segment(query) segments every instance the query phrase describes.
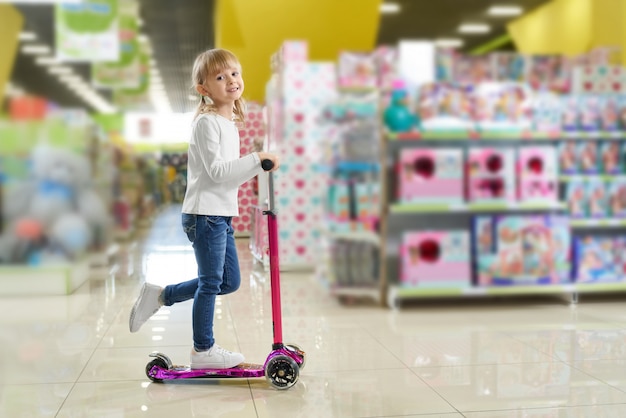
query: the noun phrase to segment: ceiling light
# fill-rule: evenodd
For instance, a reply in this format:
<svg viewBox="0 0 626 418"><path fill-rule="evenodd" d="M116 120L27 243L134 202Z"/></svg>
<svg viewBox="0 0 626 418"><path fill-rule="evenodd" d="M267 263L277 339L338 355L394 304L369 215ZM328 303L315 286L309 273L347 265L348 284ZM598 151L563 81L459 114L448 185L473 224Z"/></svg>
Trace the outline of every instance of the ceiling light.
<svg viewBox="0 0 626 418"><path fill-rule="evenodd" d="M400 5L396 3L390 3L384 2L380 4L380 12L384 14L392 14L399 13L400 11Z"/></svg>
<svg viewBox="0 0 626 418"><path fill-rule="evenodd" d="M43 57L38 57L35 59L35 63L42 66L53 65L58 64L59 62L56 58L52 57L41 56Z"/></svg>
<svg viewBox="0 0 626 418"><path fill-rule="evenodd" d="M50 47L46 45L40 44L28 44L30 45L26 45L22 46L21 50L24 54L35 55L42 55L49 54L51 51Z"/></svg>
<svg viewBox="0 0 626 418"><path fill-rule="evenodd" d="M21 41L33 41L37 39L37 37L35 33L33 32L23 31L19 33L18 38Z"/></svg>
<svg viewBox="0 0 626 418"><path fill-rule="evenodd" d="M443 39L439 39L435 40L435 44L437 47L444 48L459 48L463 46L464 42L462 39L454 38L445 39L447 38L441 38Z"/></svg>
<svg viewBox="0 0 626 418"><path fill-rule="evenodd" d="M67 75L72 74L72 69L68 67L62 66L52 66L47 68L48 73L52 74L61 75Z"/></svg>
<svg viewBox="0 0 626 418"><path fill-rule="evenodd" d="M461 33L472 34L482 33L486 33L490 32L491 29L489 25L485 24L476 23L472 23L470 24L463 24L459 27L458 31Z"/></svg>
<svg viewBox="0 0 626 418"><path fill-rule="evenodd" d="M488 14L492 16L515 16L522 15L523 11L522 7L518 6L493 6L488 10Z"/></svg>

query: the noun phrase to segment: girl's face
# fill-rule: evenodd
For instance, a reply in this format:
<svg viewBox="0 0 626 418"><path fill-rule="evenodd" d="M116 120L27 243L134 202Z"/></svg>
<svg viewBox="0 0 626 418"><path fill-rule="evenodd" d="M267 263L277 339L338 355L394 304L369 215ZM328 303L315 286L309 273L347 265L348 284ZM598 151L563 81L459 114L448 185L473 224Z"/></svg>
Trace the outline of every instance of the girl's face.
<svg viewBox="0 0 626 418"><path fill-rule="evenodd" d="M231 105L242 96L244 88L244 82L241 73L241 69L238 65L234 65L223 69L212 76L207 77L207 79L204 84L210 98L214 101L217 106L224 105Z"/></svg>

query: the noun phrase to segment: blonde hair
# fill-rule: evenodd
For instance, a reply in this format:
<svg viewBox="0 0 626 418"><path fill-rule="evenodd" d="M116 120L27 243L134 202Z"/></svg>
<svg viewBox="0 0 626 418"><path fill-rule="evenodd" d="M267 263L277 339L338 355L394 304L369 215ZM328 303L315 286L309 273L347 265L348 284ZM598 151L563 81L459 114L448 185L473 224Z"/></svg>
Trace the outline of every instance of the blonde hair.
<svg viewBox="0 0 626 418"><path fill-rule="evenodd" d="M227 68L234 67L242 68L236 56L230 51L223 49L210 49L198 55L194 63L192 71L192 83L194 90L197 85L202 85L208 77L215 75ZM245 121L245 101L242 97L235 101L234 105L233 112L237 120L241 122ZM217 111L214 105L205 103L202 96L201 97L194 118L201 114Z"/></svg>

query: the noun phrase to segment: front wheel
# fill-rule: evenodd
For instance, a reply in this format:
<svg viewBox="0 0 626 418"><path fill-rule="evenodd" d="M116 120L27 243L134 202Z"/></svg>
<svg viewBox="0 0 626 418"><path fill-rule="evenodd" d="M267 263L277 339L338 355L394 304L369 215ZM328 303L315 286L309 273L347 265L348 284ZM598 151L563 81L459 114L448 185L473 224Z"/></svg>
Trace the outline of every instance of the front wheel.
<svg viewBox="0 0 626 418"><path fill-rule="evenodd" d="M284 355L278 355L278 356L271 358L266 365L265 375L270 384L277 389L282 390L291 388L297 381L299 376L299 368L297 363L291 357Z"/></svg>

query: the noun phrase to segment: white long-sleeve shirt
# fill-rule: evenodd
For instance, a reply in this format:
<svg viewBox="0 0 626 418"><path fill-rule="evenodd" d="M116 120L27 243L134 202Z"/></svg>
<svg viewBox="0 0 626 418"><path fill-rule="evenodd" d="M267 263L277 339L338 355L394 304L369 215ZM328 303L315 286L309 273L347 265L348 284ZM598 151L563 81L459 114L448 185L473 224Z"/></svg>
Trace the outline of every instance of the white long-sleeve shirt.
<svg viewBox="0 0 626 418"><path fill-rule="evenodd" d="M240 158L240 141L238 129L234 122L214 113L200 114L192 124L192 130L188 153L187 188L182 207L182 213L203 215L222 216L238 216L238 187L262 171L259 157L256 152Z"/></svg>

